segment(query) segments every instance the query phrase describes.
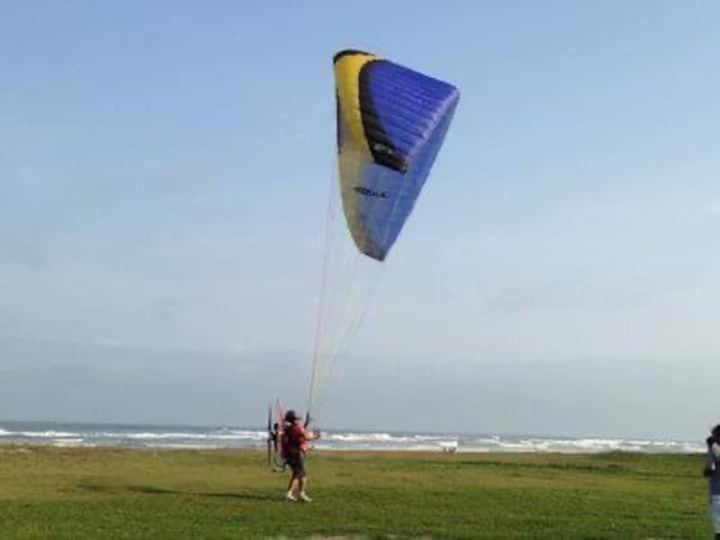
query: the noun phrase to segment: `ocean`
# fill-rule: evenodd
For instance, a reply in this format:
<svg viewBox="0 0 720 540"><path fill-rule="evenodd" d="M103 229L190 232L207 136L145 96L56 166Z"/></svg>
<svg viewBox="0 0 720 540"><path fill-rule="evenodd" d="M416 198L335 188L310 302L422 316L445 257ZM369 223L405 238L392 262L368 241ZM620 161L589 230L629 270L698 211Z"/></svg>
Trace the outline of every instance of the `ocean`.
<svg viewBox="0 0 720 540"><path fill-rule="evenodd" d="M705 450L703 441L653 440L637 438L583 438L488 434L375 432L328 430L312 445L316 450L413 451L457 452L461 453L522 452L595 453L613 451L648 453L697 453ZM119 447L157 449L223 449L266 448L267 430L256 427L104 424L0 421L0 445L18 444L45 445L60 447Z"/></svg>

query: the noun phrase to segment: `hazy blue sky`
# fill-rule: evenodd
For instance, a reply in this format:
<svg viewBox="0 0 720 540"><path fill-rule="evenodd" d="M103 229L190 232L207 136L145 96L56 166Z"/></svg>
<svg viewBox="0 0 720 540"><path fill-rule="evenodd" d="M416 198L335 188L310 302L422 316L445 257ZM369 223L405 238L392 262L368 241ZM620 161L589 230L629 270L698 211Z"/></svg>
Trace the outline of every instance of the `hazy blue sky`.
<svg viewBox="0 0 720 540"><path fill-rule="evenodd" d="M0 2L0 317L0 418L254 423L266 397L281 391L300 408L304 406L317 303L328 187L334 160L333 53L347 47L366 49L458 85L462 96L455 120L423 195L387 262L371 308L319 405L318 416L335 425L514 432L697 437L718 417L717 367L720 360L720 133L720 3L707 1L387 2Z"/></svg>

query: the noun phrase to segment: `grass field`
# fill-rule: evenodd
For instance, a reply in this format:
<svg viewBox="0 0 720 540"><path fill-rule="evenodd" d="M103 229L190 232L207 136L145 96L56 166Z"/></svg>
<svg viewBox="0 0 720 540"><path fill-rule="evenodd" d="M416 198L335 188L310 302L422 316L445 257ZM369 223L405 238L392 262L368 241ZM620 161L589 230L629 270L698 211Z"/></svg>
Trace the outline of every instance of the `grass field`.
<svg viewBox="0 0 720 540"><path fill-rule="evenodd" d="M160 451L113 449L71 449L40 447L0 447L0 538L61 538L65 539L146 538L300 538L336 536L370 538L398 538L677 539L710 538L705 481L700 475L703 456L618 454L588 455L503 454L457 455L399 453L315 453L308 458L310 504L285 502L286 475L269 471L263 453L251 451Z"/></svg>

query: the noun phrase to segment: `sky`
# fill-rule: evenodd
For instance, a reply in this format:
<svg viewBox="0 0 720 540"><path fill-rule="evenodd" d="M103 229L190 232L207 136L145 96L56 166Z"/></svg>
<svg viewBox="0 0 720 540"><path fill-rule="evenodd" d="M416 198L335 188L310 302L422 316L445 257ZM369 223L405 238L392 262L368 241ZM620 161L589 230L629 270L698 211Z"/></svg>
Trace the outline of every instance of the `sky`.
<svg viewBox="0 0 720 540"><path fill-rule="evenodd" d="M716 365L720 357L720 253L716 247L720 217L720 72L720 4L714 1L514 1L366 2L78 2L1 2L0 39L0 419L254 424L274 394L300 409L305 408L323 261L328 194L335 179L335 114L332 55L345 47L366 50L457 85L462 96L453 124L420 199L383 268L362 323L325 380L315 413L325 425L345 428L698 438L717 421Z"/></svg>

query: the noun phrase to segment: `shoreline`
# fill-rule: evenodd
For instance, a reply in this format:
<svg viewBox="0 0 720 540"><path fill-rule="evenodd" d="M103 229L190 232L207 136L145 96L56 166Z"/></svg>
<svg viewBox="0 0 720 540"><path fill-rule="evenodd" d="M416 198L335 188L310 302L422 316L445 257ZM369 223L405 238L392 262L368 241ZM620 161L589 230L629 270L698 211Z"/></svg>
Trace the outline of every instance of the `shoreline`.
<svg viewBox="0 0 720 540"><path fill-rule="evenodd" d="M594 456L599 458L617 456L636 456L645 458L688 457L696 458L705 454L701 452L689 452L685 453L669 452L655 452L651 453L622 450L612 450L591 452L551 451L467 451L447 452L428 450L366 449L343 449L324 448L312 449L308 455L309 459L316 455L364 457L373 458L424 459L451 460L455 458L476 458L471 461L482 461L486 458L500 458L510 460L525 458L589 458ZM182 447L160 446L156 447L115 445L110 444L94 445L32 444L1 443L0 454L43 452L70 452L81 453L106 452L134 454L163 453L174 453L246 455L256 454L264 458L268 455L265 448L232 447Z"/></svg>
<svg viewBox="0 0 720 540"><path fill-rule="evenodd" d="M649 454L689 454L703 452L706 446L700 441L641 438L556 436L444 433L377 431L347 430L324 430L321 438L313 443L314 451L367 451L372 452L395 451L410 453L425 452L446 454L535 453L588 454L621 451ZM93 447L110 446L159 449L265 449L268 433L266 429L251 427L208 426L204 427L181 426L62 423L51 422L45 423L0 422L0 445L44 445L58 447Z"/></svg>

